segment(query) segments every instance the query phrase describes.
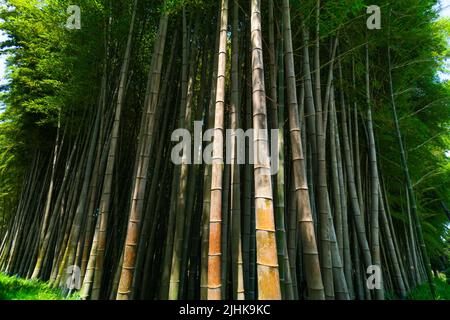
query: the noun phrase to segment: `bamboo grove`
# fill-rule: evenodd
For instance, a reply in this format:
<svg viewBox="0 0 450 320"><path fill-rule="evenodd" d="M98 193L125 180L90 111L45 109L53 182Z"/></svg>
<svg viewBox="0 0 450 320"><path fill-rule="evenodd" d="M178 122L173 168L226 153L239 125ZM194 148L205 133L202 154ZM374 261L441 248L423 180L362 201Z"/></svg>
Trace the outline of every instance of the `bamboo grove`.
<svg viewBox="0 0 450 320"><path fill-rule="evenodd" d="M417 286L428 282L432 290L433 271L448 268L448 219L441 207L449 203L448 121L450 117L448 84L436 78L445 58L449 22L436 20L435 1L402 0L393 2L376 1L381 10L381 30L368 30L366 7L375 4L359 0L336 1L242 0L197 1L115 0L79 0L82 26L78 31L65 29L67 1L8 0L1 9L2 29L8 36L1 48L10 53L8 82L2 95L6 108L1 115L0 211L1 219L0 271L22 277L47 281L54 287L65 287L69 267L78 266L81 272L80 296L84 299L326 299L330 300L404 298ZM199 122L203 131L212 128L214 135L203 141L203 149L212 153L213 164L187 161L201 151L192 148L183 154L179 165L170 160L178 141L172 141L172 131L182 127L192 133ZM242 147L232 138L229 162L223 137L228 128L234 138L239 130L257 129L260 133ZM382 272L380 288L370 289L366 280L377 265ZM276 158L280 166L276 174L269 173L270 160ZM238 148L243 148L247 160L243 165L237 161ZM250 164L250 145L262 156ZM277 142L278 152L270 155L272 144ZM272 131L278 132L278 141L271 140Z"/></svg>

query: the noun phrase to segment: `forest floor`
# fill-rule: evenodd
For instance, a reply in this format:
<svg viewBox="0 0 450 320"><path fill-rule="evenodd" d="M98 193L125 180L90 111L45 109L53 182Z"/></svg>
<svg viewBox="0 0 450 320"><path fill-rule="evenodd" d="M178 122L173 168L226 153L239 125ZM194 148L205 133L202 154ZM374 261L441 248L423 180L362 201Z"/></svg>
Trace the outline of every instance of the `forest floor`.
<svg viewBox="0 0 450 320"><path fill-rule="evenodd" d="M69 300L73 300L77 299L77 295L73 295L67 298L62 294L61 290L52 288L46 283L35 280L27 280L9 276L0 273L0 300Z"/></svg>
<svg viewBox="0 0 450 320"><path fill-rule="evenodd" d="M61 290L52 288L46 283L36 280L27 280L10 276L0 273L0 300L77 300L78 296L75 294L67 298L62 294ZM444 274L441 274L439 277L435 278L436 294L436 300L450 300L450 287ZM408 297L408 300L432 300L431 294L427 284L423 284L415 289Z"/></svg>
<svg viewBox="0 0 450 320"><path fill-rule="evenodd" d="M439 276L434 278L434 280L436 291L436 300L450 300L450 286L449 281L446 277L442 272ZM431 293L428 284L423 284L415 289L411 292L408 299L413 300L432 300Z"/></svg>

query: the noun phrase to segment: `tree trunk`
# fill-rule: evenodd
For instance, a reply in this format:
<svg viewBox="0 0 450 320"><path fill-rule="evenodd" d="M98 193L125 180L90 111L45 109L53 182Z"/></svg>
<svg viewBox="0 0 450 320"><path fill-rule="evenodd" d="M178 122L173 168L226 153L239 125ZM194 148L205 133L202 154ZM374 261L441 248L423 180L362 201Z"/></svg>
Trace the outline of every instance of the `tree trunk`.
<svg viewBox="0 0 450 320"><path fill-rule="evenodd" d="M300 233L302 238L303 254L305 273L307 278L308 292L309 299L324 299L324 290L320 268L319 259L309 197L308 187L306 179L305 161L302 148L301 135L299 125L298 103L297 99L295 71L293 54L289 0L283 0L283 16L286 71L288 101L291 149L293 160L292 164L293 168L296 203L300 211L299 222Z"/></svg>
<svg viewBox="0 0 450 320"><path fill-rule="evenodd" d="M225 94L226 67L227 57L227 39L228 17L228 0L221 0L221 11L220 18L221 24L219 37L220 37L219 47L217 81L214 131L212 172L210 213L209 236L208 271L208 300L220 300L222 287L221 278L221 239L222 217L222 183L224 159L223 152L224 124Z"/></svg>
<svg viewBox="0 0 450 320"><path fill-rule="evenodd" d="M253 126L254 130L254 175L255 187L256 231L258 290L258 300L274 300L281 299L275 232L275 226L273 204L273 194L270 168L271 164L270 161L265 87L264 82L264 74L261 21L261 5L260 0L251 0L252 73Z"/></svg>

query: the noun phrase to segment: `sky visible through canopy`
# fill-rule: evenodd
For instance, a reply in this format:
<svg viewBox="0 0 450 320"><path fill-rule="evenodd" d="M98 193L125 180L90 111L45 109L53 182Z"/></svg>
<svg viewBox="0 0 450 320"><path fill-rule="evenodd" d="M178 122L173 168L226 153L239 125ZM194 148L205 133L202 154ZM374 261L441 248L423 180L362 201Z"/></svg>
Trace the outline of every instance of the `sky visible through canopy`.
<svg viewBox="0 0 450 320"><path fill-rule="evenodd" d="M1 55L0 58L0 85L6 84L5 83L6 59L6 55ZM0 29L0 41L4 41L6 38L5 34Z"/></svg>
<svg viewBox="0 0 450 320"><path fill-rule="evenodd" d="M441 8L442 8L440 13L441 17L450 17L450 0L441 0ZM450 62L448 59L447 61L447 69L445 72L441 72L439 75L439 77L443 80L450 80ZM450 39L448 39L448 43L450 46Z"/></svg>

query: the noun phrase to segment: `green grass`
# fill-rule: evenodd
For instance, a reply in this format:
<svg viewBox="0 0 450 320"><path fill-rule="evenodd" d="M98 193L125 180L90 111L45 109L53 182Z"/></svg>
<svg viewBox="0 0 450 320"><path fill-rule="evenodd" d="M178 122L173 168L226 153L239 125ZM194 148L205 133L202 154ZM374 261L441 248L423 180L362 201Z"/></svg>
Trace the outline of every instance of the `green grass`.
<svg viewBox="0 0 450 320"><path fill-rule="evenodd" d="M76 300L79 298L77 294L71 295L68 299L63 295L60 289L51 288L48 284L37 280L27 280L10 276L0 273L0 300ZM438 278L434 278L436 289L436 300L450 300L450 287L444 274L440 274ZM428 285L426 283L417 288L409 294L408 299L413 300L433 300ZM394 297L390 297L387 292L386 300L395 299Z"/></svg>
<svg viewBox="0 0 450 320"><path fill-rule="evenodd" d="M439 276L434 278L434 280L436 291L436 300L450 300L450 286L447 282L446 275L441 273ZM433 299L431 294L430 289L427 283L426 283L416 288L409 296L409 299L414 300L431 300Z"/></svg>
<svg viewBox="0 0 450 320"><path fill-rule="evenodd" d="M19 278L10 276L0 273L0 300L66 300L61 291L61 290L52 288L46 283L36 280L26 280ZM73 300L77 299L77 295L71 295L68 300Z"/></svg>

